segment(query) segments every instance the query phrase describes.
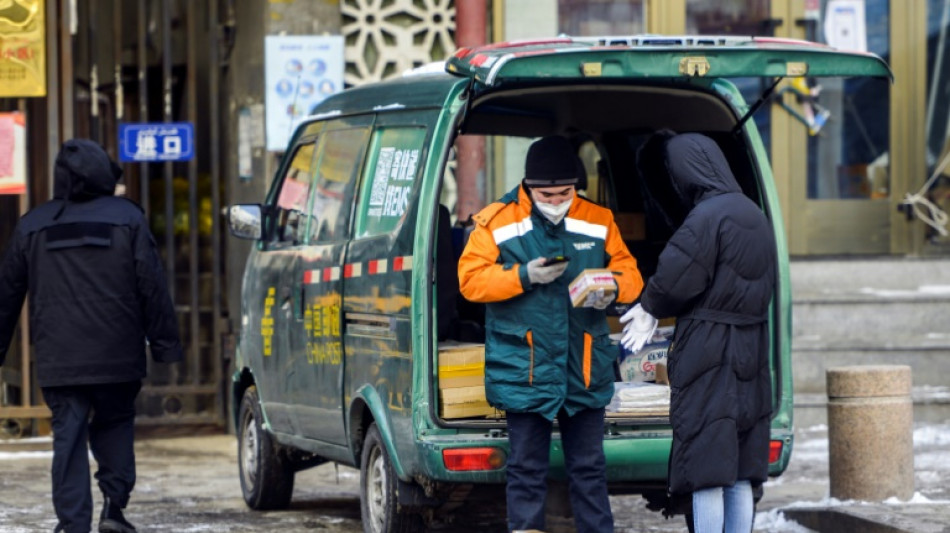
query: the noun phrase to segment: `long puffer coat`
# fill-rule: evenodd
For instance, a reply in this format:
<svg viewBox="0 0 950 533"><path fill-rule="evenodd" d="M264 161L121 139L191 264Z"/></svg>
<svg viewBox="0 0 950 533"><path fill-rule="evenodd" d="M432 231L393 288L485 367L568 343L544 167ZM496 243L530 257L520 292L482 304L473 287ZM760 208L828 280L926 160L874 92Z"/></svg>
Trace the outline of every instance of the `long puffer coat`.
<svg viewBox="0 0 950 533"><path fill-rule="evenodd" d="M667 365L671 384L671 419L673 435L669 477L669 493L683 495L705 488L730 485L743 478L760 485L767 477L771 394L768 313L775 286L777 254L772 227L761 209L742 193L721 150L711 138L698 134L681 134L665 144L666 163L679 198L689 212L660 255L656 274L650 278L640 301L645 311L657 317L677 317L677 323Z"/></svg>

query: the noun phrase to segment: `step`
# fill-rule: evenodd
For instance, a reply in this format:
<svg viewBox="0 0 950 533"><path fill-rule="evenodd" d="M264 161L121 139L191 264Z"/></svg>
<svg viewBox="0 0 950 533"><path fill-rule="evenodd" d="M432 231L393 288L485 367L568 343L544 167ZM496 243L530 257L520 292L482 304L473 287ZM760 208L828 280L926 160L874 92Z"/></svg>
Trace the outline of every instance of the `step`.
<svg viewBox="0 0 950 533"><path fill-rule="evenodd" d="M950 329L948 325L950 306L950 294L944 297L880 300L793 300L792 323L793 349L805 348L810 349L828 348L837 349L881 349L950 348Z"/></svg>
<svg viewBox="0 0 950 533"><path fill-rule="evenodd" d="M859 296L887 295L889 291L919 291L921 287L925 288L923 292L944 290L950 286L950 258L872 258L868 259L800 260L790 261L790 273L793 297L809 299L821 297L828 298Z"/></svg>
<svg viewBox="0 0 950 533"><path fill-rule="evenodd" d="M950 330L947 312L950 308L950 258L890 258L859 259L812 259L791 261L790 268L792 295L792 361L795 393L825 393L825 370L835 366L883 364L905 364L911 366L914 385L943 385L950 370Z"/></svg>
<svg viewBox="0 0 950 533"><path fill-rule="evenodd" d="M947 384L947 376L950 369L950 348L927 349L923 348L892 350L852 350L808 349L796 348L793 340L792 363L793 387L795 394L804 393L817 393L824 394L826 390L826 372L829 368L842 366L892 364L907 365L911 367L912 383L916 386L943 386Z"/></svg>

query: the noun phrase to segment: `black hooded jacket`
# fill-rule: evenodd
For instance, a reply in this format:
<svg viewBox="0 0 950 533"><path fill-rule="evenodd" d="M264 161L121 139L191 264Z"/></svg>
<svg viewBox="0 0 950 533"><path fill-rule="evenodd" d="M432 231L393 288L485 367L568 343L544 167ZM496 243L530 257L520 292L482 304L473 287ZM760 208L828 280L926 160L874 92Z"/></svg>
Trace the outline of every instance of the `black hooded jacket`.
<svg viewBox="0 0 950 533"><path fill-rule="evenodd" d="M677 317L676 329L669 354L668 371L671 383L671 418L673 438L668 488L672 494L685 494L705 488L730 485L745 478L757 486L767 479L771 390L767 315L775 285L777 256L773 230L761 209L742 193L721 150L711 138L698 134L681 134L665 144L666 162L676 191L688 214L660 255L656 274L650 278L640 300L644 310L657 317Z"/></svg>
<svg viewBox="0 0 950 533"><path fill-rule="evenodd" d="M0 365L5 358L26 293L30 295L30 332L35 351L38 383L41 387L125 382L140 379L146 375L146 338L155 361L172 362L183 359L175 314L155 244L140 207L128 200L113 196L121 172L99 145L87 140L72 140L65 142L55 164L54 199L30 211L20 221L0 263Z"/></svg>

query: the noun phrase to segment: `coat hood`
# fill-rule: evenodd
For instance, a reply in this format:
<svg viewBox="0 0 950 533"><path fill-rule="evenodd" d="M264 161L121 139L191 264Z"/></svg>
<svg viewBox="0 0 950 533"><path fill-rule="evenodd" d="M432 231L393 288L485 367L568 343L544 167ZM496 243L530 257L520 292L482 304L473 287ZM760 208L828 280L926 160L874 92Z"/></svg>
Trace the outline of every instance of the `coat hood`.
<svg viewBox="0 0 950 533"><path fill-rule="evenodd" d="M672 184L684 205L689 210L706 198L728 193L742 192L721 149L711 138L701 134L690 133L675 136L666 143L666 164L672 178Z"/></svg>
<svg viewBox="0 0 950 533"><path fill-rule="evenodd" d="M54 198L69 201L83 202L97 197L114 195L116 185L123 171L96 142L84 139L72 139L64 143L56 159L54 173Z"/></svg>

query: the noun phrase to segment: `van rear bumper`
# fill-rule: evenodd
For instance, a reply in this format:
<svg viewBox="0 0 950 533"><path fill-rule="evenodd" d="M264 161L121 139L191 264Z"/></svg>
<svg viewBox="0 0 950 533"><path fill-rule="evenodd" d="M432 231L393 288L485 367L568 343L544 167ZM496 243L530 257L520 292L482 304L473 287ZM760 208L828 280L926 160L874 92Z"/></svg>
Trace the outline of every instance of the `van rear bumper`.
<svg viewBox="0 0 950 533"><path fill-rule="evenodd" d="M620 492L635 492L665 486L667 480L669 459L672 437L667 435L657 436L607 435L604 442L608 482ZM436 435L422 438L418 441L421 452L421 474L432 481L454 483L506 483L504 465L497 470L455 471L447 469L443 457L443 451L448 449L486 447L499 448L507 459L509 451L507 438L470 433L449 435ZM793 438L791 432L772 430L771 439L782 441L783 445L777 461L769 464L769 476L780 476L787 467L791 455ZM552 446L550 460L550 477L556 480L566 480L563 452L559 437L556 432L552 437Z"/></svg>
<svg viewBox="0 0 950 533"><path fill-rule="evenodd" d="M664 484L666 479L671 437L618 437L606 436L604 445L607 465L608 482L629 485L655 486L657 482ZM447 449L492 447L501 450L506 459L509 453L508 440L503 437L493 437L482 434L457 434L453 435L423 437L420 441L422 475L435 482L463 483L506 483L504 465L496 470L455 471L447 469L442 452ZM556 480L566 479L562 447L557 433L552 436L550 476Z"/></svg>

